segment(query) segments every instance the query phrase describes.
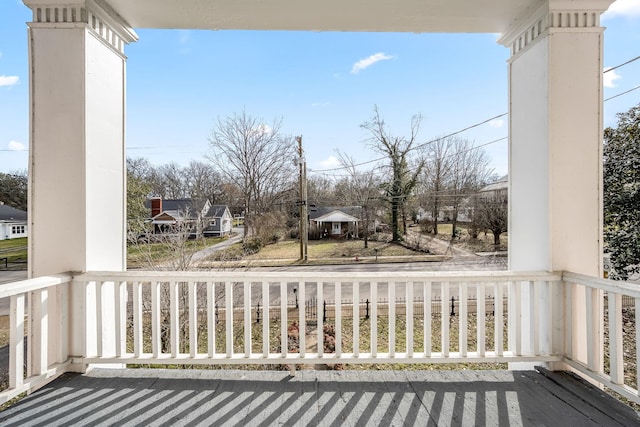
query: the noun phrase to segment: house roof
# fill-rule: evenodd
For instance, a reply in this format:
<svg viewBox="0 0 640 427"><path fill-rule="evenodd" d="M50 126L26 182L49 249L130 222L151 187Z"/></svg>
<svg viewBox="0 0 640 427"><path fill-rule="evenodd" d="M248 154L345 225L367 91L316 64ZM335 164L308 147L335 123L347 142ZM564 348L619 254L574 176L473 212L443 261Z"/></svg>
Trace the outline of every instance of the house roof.
<svg viewBox="0 0 640 427"><path fill-rule="evenodd" d="M182 199L162 199L162 212L168 213L168 214L177 219L184 219L187 213L186 217L190 219L197 219L199 214L207 204L208 200L204 199L197 199L186 198ZM147 200L144 206L151 210L151 201Z"/></svg>
<svg viewBox="0 0 640 427"><path fill-rule="evenodd" d="M339 211L349 216L354 217L358 220L361 213L361 208L357 206L349 206L347 207L321 207L313 208L313 207L309 209L309 219L313 220L317 220L317 218L324 216L331 213L335 211Z"/></svg>
<svg viewBox="0 0 640 427"><path fill-rule="evenodd" d="M209 209L206 215L209 218L220 218L224 216L225 212L229 210L227 205L212 205ZM229 216L231 216L230 213L229 211Z"/></svg>
<svg viewBox="0 0 640 427"><path fill-rule="evenodd" d="M0 221L4 221L7 222L12 221L27 222L27 212L12 207L4 204L0 204Z"/></svg>
<svg viewBox="0 0 640 427"><path fill-rule="evenodd" d="M488 185L484 187L479 190L481 192L487 192L494 191L507 190L508 188L508 175L505 175L493 183Z"/></svg>
<svg viewBox="0 0 640 427"><path fill-rule="evenodd" d="M353 208L349 209L343 208L340 209L336 208L319 208L318 211L312 212L315 216L310 214L310 219L319 222L357 222L361 220L356 217L345 212L345 210L353 211L355 209L360 209L358 208ZM331 211L325 212L321 215L317 215L317 213L322 210L325 211L331 209Z"/></svg>

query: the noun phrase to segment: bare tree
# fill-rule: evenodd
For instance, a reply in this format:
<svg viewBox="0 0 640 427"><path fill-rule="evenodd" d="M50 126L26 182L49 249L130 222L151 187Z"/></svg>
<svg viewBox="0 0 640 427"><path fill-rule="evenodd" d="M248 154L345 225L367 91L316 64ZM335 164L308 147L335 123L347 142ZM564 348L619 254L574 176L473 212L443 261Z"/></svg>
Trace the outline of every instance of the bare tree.
<svg viewBox="0 0 640 427"><path fill-rule="evenodd" d="M292 139L280 135L282 120L274 120L271 125L266 125L261 119L248 115L244 110L242 113L218 119L216 127L209 138L210 146L209 160L232 182L239 188L243 196L245 212L245 237L255 225L253 221L257 213L267 212L290 181L293 175L294 145Z"/></svg>
<svg viewBox="0 0 640 427"><path fill-rule="evenodd" d="M388 161L389 176L383 186L385 190L387 200L391 207L392 240L397 241L401 240L398 221L400 212L417 183L417 179L424 166L424 160L417 160L411 169L409 164L410 160L409 155L414 148L423 116L417 115L412 117L409 138L392 136L385 122L380 116L377 106L375 106L372 118L361 125L370 135L368 142L374 150L384 155Z"/></svg>
<svg viewBox="0 0 640 427"><path fill-rule="evenodd" d="M181 166L174 162L170 162L170 163L159 166L156 170L164 191L160 196L167 199L180 199L188 197L186 182L184 178L183 170Z"/></svg>
<svg viewBox="0 0 640 427"><path fill-rule="evenodd" d="M223 178L221 185L221 195L220 204L224 204L228 206L232 214L242 214L244 207L244 201L242 193L238 186L234 183L230 182Z"/></svg>
<svg viewBox="0 0 640 427"><path fill-rule="evenodd" d="M187 166L183 168L182 173L186 188L186 192L190 198L202 200L208 200L213 204L219 204L222 197L222 177L210 163L192 160Z"/></svg>
<svg viewBox="0 0 640 427"><path fill-rule="evenodd" d="M433 226L432 230L434 235L438 234L438 220L440 212L446 199L445 194L450 181L453 159L453 137L441 138L423 146L421 150L423 158L425 162L425 166L420 180L422 184L422 201L431 214L431 219Z"/></svg>
<svg viewBox="0 0 640 427"><path fill-rule="evenodd" d="M345 185L339 187L341 190L338 195L345 203L360 206L362 212L361 216L364 223L363 232L364 248L368 248L369 229L372 215L372 211L380 199L380 184L372 170L362 171L357 170L355 160L346 154L338 151L338 157L340 162L347 172L350 178L345 181Z"/></svg>
<svg viewBox="0 0 640 427"><path fill-rule="evenodd" d="M504 232L508 231L508 202L507 195L502 193L491 193L486 195L481 194L473 197L473 201L474 207L472 220L474 224L478 229L491 230L494 237L494 244L497 248L500 243L500 235Z"/></svg>
<svg viewBox="0 0 640 427"><path fill-rule="evenodd" d="M466 139L453 138L451 142L453 146L451 163L450 176L447 195L448 204L451 208L452 234L452 238L456 237L459 210L460 212L462 202L481 188L487 181L494 171L489 166L489 160L484 151L474 147L473 142Z"/></svg>
<svg viewBox="0 0 640 427"><path fill-rule="evenodd" d="M335 205L338 201L335 192L335 184L333 180L321 175L317 175L308 177L307 188L308 199L310 203L319 204L329 206Z"/></svg>

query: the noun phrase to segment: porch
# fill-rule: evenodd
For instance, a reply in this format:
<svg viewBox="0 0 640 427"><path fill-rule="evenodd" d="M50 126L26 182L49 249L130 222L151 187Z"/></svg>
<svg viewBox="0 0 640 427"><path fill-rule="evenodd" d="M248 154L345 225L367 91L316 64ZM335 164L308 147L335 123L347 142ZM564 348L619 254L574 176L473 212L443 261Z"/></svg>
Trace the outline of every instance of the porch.
<svg viewBox="0 0 640 427"><path fill-rule="evenodd" d="M518 372L542 364L555 371L567 370L640 403L636 367L640 291L635 285L598 279L602 274L602 32L598 17L613 0L488 2L451 1L448 10L408 1L393 9L397 19L390 19L387 3L377 1L364 11L355 3L323 5L323 14L281 2L266 13L247 14L246 5L197 1L179 7L169 2L156 6L153 2L25 0L34 13L30 28L31 139L29 228L35 238L29 241L29 279L1 287L0 297L11 297L10 387L0 394L0 402L45 387L37 399L26 399L6 414L12 419L42 423L75 420L83 414L110 423L98 402L130 402L141 417L151 417L166 407L181 413L199 403L205 410L189 415L218 416L231 423L242 408L249 411L249 423L276 422L262 408L288 409L287 422L309 405L310 423L339 422L339 414L374 416L397 424L427 417L437 424L483 421L529 424L530 405L555 393L532 387L537 374ZM125 272L125 45L138 39L132 27L225 28L269 29L500 32L500 42L509 48L510 239L509 272L447 273L376 273ZM153 371L152 376L180 375L182 379L161 381L158 394L147 394L154 381L132 378L147 371L119 370L128 365L257 365L390 364L509 363L513 371L496 373L493 379L461 370L437 380L425 374L417 381L408 373L303 373L285 382L286 374L244 373L247 382L209 376L223 385L218 396L190 376L219 374L200 371ZM556 422L610 424L597 417L623 413L614 405L593 404L601 409L574 422L561 417L577 413L565 407L536 411ZM289 303L294 287L301 302L313 297L319 313L327 300L334 300L334 318L308 323L303 303L293 310ZM437 297L446 302L455 293L460 308L454 318L437 314L427 302ZM57 226L60 218L45 207L61 203L68 206L67 221L79 225L70 236ZM366 294L372 303L366 320L352 306ZM470 313L470 299L499 301L490 314L483 303ZM82 410L63 404L63 395L86 404ZM122 423L136 423L133 413L123 408ZM107 213L97 201L107 199L115 208ZM567 403L585 399L586 392L578 398L560 397ZM623 296L633 301L632 308L622 307ZM102 226L114 217L121 218L108 229ZM130 386L131 382L145 383L140 392ZM116 370L90 370L95 364ZM89 373L70 379L70 372ZM60 241L73 250L60 251ZM385 299L386 318L379 307Z"/></svg>
<svg viewBox="0 0 640 427"><path fill-rule="evenodd" d="M31 408L52 404L63 413L76 414L61 398L80 395L96 403L124 393L152 412L167 393L178 398L181 412L190 398L220 403L207 408L218 416L234 395L262 407L310 405L322 421L329 401L354 417L369 398L390 400L395 405L407 405L425 416L463 416L460 410L445 414L429 412L438 405L475 406L475 411L464 416L509 417L513 398L519 401L520 418L535 410L523 408L537 399L560 399L555 403L596 399L605 393L581 391L572 400L561 397L552 388L582 388L566 375L515 371L393 372L297 372L296 379L287 378L288 373L267 371L234 373L194 370L147 371L121 369L125 366L220 365L272 369L271 364L294 373L296 365L408 364L419 369L434 369L433 364L482 363L510 363L513 369L530 369L535 365L575 372L578 376L608 388L633 401L640 402L636 369L639 357L637 347L638 321L635 314L640 304L640 290L634 285L570 273L454 272L350 273L272 272L94 272L43 277L4 285L0 297L11 297L10 388L0 394L2 402L46 386L45 390L6 413L31 417ZM315 321L308 320L309 304L295 304L295 297L302 301L314 300L316 313L322 313L326 301L333 303L332 316L317 316ZM196 376L220 382L222 389L209 390L211 382L194 383L184 380ZM612 418L618 411L607 404L593 411ZM365 317L353 301L370 300ZM453 317L446 308L451 295L458 304ZM150 386L157 376L172 392ZM444 301L445 309L436 310L428 301ZM497 302L491 306L469 303L489 299ZM68 372L88 372L88 376L72 377ZM149 393L147 404L135 399ZM92 371L91 365L114 369ZM477 394L471 397L461 391L471 389ZM311 392L317 401L301 398ZM571 414L574 409L561 408L560 413ZM360 393L353 403L348 393ZM425 404L426 394L437 400ZM535 400L526 393L540 394ZM410 415L397 413L400 420ZM537 381L542 388L530 388ZM543 376L555 378L550 384ZM50 398L60 393L53 404Z"/></svg>
<svg viewBox="0 0 640 427"><path fill-rule="evenodd" d="M43 389L0 414L0 423L7 426L38 425L200 425L373 425L534 425L629 426L638 425L638 418L629 408L569 374L528 371L303 371L291 378L286 372L269 371L203 370L116 370L96 369L85 375L66 374Z"/></svg>

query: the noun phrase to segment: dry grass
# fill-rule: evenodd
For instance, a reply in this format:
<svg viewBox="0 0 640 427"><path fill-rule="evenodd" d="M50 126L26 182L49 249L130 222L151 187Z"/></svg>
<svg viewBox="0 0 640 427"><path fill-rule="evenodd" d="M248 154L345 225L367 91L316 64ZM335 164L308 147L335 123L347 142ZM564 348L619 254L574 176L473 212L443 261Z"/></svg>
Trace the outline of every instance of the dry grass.
<svg viewBox="0 0 640 427"><path fill-rule="evenodd" d="M339 240L325 239L316 241L309 241L308 248L308 263L331 263L352 262L357 256L359 260L366 262L373 262L378 257L388 261L405 262L425 260L425 253L421 251L416 251L405 246L384 241L370 241L365 249L363 240ZM256 264L263 265L281 265L299 262L300 246L299 241L291 240L284 240L261 248L259 252L247 255L243 253L242 244L236 244L224 250L217 252L198 264L202 268L209 268L218 266L218 262L238 262L244 265Z"/></svg>
<svg viewBox="0 0 640 427"><path fill-rule="evenodd" d="M356 256L363 257L367 257L376 256L376 248L378 256L408 256L415 255L416 252L400 245L384 242L373 241L369 242L367 250L364 247L364 242L360 240L352 240L342 241L326 239L325 240L309 241L308 248L308 254L309 258L352 258ZM254 260L273 259L298 259L300 246L298 241L282 241L275 244L266 246L260 252L248 256L244 259Z"/></svg>
<svg viewBox="0 0 640 427"><path fill-rule="evenodd" d="M485 233L480 233L477 239L473 239L469 234L466 225L458 225L459 234L459 238L453 240L455 248L456 247L474 252L481 252L506 251L508 248L508 236L506 232L500 235L500 244L497 250L494 244L494 237L491 232ZM447 242L451 241L452 233L452 224L438 224L438 230L439 234L437 236L429 235Z"/></svg>
<svg viewBox="0 0 640 427"><path fill-rule="evenodd" d="M185 256L219 243L226 238L202 238L200 239L187 240L183 249L179 244L169 241L146 243L141 242L135 243L131 243L127 245L127 266L130 268L148 268L160 263L168 261L177 256ZM183 251L185 253L176 253Z"/></svg>

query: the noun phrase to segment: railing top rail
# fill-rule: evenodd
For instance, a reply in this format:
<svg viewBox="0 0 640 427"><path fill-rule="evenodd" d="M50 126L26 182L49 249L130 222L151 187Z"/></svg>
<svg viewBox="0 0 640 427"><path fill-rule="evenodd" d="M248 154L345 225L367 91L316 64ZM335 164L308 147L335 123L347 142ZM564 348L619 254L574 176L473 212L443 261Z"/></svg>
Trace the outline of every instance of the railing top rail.
<svg viewBox="0 0 640 427"><path fill-rule="evenodd" d="M58 275L42 276L37 278L8 283L0 285L0 298L11 297L11 296L46 288L53 286L71 282L73 278L71 273L56 274Z"/></svg>
<svg viewBox="0 0 640 427"><path fill-rule="evenodd" d="M599 278L581 274L566 271L562 273L562 279L566 282L578 284L619 294L627 295L636 298L640 298L640 285L624 281L616 281L609 279Z"/></svg>
<svg viewBox="0 0 640 427"><path fill-rule="evenodd" d="M313 282L321 281L326 282L340 281L381 282L391 281L398 282L408 281L425 282L484 282L507 281L559 281L563 278L560 273L544 272L481 271L456 272L444 271L398 272L352 272L300 271L166 271L141 271L137 270L122 272L87 272L74 276L74 280L87 281L155 281L168 282L175 281L179 282L192 281L251 281L260 282L264 281L277 282L285 281L294 282L300 281Z"/></svg>

